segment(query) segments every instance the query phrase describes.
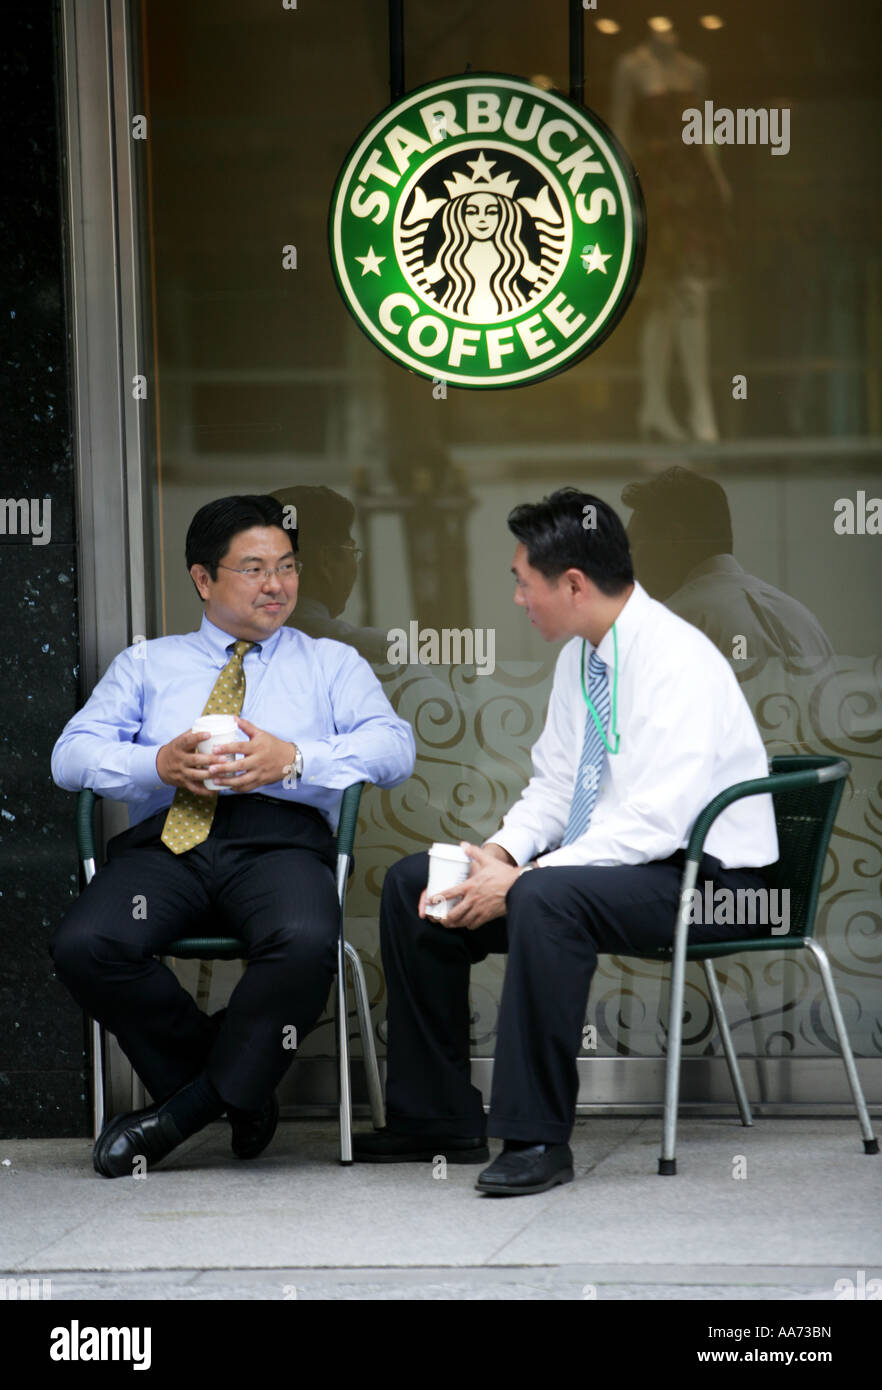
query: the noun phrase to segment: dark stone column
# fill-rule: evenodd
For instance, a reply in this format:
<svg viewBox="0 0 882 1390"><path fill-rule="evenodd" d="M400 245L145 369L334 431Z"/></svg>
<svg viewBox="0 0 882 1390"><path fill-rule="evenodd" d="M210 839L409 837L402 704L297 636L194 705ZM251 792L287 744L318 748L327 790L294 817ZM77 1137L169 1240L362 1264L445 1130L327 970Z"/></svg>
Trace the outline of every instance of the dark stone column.
<svg viewBox="0 0 882 1390"><path fill-rule="evenodd" d="M79 705L75 489L71 433L70 335L66 321L59 44L61 22L53 0L31 0L4 11L0 80L0 125L7 133L4 194L0 208L0 242L4 261L0 345L0 561L2 572L0 628L3 704L0 792L0 1137L87 1135L90 1127L83 1016L55 976L47 947L53 928L78 890L73 797L53 786L50 770L50 751L63 725Z"/></svg>

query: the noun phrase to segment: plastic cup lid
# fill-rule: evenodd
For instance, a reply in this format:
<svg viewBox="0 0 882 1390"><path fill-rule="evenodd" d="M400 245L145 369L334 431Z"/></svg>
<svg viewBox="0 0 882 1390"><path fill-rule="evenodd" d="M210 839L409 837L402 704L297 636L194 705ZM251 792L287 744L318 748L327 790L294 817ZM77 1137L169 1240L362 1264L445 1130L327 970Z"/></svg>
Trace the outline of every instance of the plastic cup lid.
<svg viewBox="0 0 882 1390"><path fill-rule="evenodd" d="M231 729L239 730L235 715L229 715L219 714L202 716L193 723L192 731L201 731L205 732L224 731Z"/></svg>
<svg viewBox="0 0 882 1390"><path fill-rule="evenodd" d="M446 859L458 862L469 862L469 856L459 846L442 843L433 843L430 849L430 854L437 858Z"/></svg>

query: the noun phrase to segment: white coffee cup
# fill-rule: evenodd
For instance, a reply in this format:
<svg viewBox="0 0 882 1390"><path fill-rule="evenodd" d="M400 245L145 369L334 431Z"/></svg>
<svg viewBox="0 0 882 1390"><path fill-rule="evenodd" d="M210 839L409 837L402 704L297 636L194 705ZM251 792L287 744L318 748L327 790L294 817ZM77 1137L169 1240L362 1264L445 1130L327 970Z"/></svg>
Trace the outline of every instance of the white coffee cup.
<svg viewBox="0 0 882 1390"><path fill-rule="evenodd" d="M440 921L446 918L450 909L460 902L461 898L444 899L434 904L428 901L435 894L464 882L469 876L472 861L460 846L434 842L429 849L429 870L427 888L426 916Z"/></svg>
<svg viewBox="0 0 882 1390"><path fill-rule="evenodd" d="M213 752L215 748L241 739L241 732L235 715L202 715L191 727L193 732L205 732L210 736L197 745L198 751L205 754ZM229 790L226 784L218 783L209 778L204 781L205 788L211 791ZM217 761L232 762L236 761L237 754L226 753L218 756Z"/></svg>

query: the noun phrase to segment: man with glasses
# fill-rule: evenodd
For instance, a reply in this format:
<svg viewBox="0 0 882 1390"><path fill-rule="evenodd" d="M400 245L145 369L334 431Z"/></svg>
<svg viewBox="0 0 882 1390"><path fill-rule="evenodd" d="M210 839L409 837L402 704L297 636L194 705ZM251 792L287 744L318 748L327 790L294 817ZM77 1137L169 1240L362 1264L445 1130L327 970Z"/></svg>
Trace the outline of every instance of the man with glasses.
<svg viewBox="0 0 882 1390"><path fill-rule="evenodd" d="M271 1140L279 1114L275 1091L301 1042L323 1012L334 973L339 919L334 831L343 789L359 779L392 788L414 769L414 739L409 725L395 715L370 668L354 648L284 626L298 598L297 529L285 528L286 512L273 496L232 496L209 503L196 513L186 539L186 566L205 608L199 631L135 644L117 656L83 708L67 723L52 753L52 774L58 786L128 802L130 829L109 841L107 862L66 914L51 943L58 974L80 1005L112 1031L154 1100L152 1106L111 1120L95 1143L95 1170L110 1178L153 1166L185 1139L226 1113L232 1124L232 1150L239 1158L255 1158ZM238 936L246 945L248 966L222 1014L209 1019L158 957L171 940L201 929ZM191 726L205 714L235 715L241 736L207 754L197 750L207 736Z"/></svg>

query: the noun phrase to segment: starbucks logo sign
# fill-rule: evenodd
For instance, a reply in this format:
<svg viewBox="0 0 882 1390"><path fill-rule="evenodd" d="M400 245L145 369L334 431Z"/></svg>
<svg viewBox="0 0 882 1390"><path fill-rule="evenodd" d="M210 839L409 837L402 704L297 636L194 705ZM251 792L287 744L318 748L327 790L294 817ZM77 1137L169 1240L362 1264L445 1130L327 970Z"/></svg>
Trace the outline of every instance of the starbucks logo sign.
<svg viewBox="0 0 882 1390"><path fill-rule="evenodd" d="M332 262L342 297L368 336L387 354L417 373L468 388L510 387L543 379L565 369L597 347L621 318L637 286L644 255L645 217L639 183L626 155L596 115L521 79L493 74L468 74L418 88L380 115L360 138L342 166L332 198L329 230Z"/></svg>

